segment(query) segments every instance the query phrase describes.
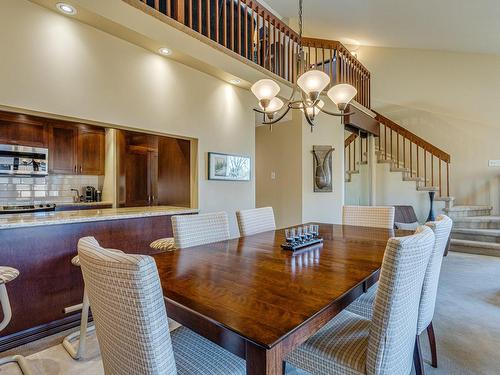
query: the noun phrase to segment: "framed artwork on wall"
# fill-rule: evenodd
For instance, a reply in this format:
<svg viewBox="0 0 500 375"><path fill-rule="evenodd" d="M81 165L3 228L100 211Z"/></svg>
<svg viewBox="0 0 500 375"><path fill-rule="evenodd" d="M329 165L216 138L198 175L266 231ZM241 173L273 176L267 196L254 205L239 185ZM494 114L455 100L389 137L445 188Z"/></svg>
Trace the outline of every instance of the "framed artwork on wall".
<svg viewBox="0 0 500 375"><path fill-rule="evenodd" d="M248 156L209 152L208 155L208 179L211 180L238 181L250 181L251 175L251 158Z"/></svg>

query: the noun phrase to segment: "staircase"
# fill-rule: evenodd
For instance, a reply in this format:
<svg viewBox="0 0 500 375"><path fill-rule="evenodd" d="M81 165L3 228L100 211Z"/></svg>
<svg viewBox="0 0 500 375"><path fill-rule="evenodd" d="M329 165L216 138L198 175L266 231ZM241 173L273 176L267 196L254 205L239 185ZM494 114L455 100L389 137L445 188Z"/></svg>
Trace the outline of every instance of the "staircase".
<svg viewBox="0 0 500 375"><path fill-rule="evenodd" d="M449 195L449 170L450 156L446 153L406 130L378 113L377 119L380 124L380 134L375 146L375 155L379 164L389 164L390 172L401 173L401 181L414 181L416 191L436 192L436 201L442 201L446 204L443 212L452 218L454 222L451 237L451 245L450 250L460 252L494 256L500 256L500 216L491 216L492 207L481 205L455 205L455 198ZM360 174L360 165L368 164L368 142L362 135L352 133L345 141L345 183L351 182L354 175Z"/></svg>

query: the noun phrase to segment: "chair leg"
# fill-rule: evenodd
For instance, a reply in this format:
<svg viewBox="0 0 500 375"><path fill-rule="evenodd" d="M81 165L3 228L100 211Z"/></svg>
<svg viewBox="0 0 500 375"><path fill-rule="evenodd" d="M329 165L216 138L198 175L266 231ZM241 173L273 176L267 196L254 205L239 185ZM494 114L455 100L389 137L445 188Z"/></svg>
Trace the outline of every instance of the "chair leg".
<svg viewBox="0 0 500 375"><path fill-rule="evenodd" d="M432 321L431 322L427 328L427 332L431 351L432 361L431 363L432 367L437 368L437 354L435 336L433 328Z"/></svg>
<svg viewBox="0 0 500 375"><path fill-rule="evenodd" d="M422 356L421 351L420 343L418 334L416 335L413 360L414 364L415 370L416 375L425 375L424 368L423 364L424 365Z"/></svg>
<svg viewBox="0 0 500 375"><path fill-rule="evenodd" d="M73 359L77 360L81 358L85 350L86 346L87 334L92 332L95 330L95 326L88 327L88 318L90 307L88 296L84 288L84 293L83 298L81 319L80 328L79 332L74 332L64 338L63 342L63 346L68 353ZM79 338L79 342L76 350L72 344L72 341Z"/></svg>
<svg viewBox="0 0 500 375"><path fill-rule="evenodd" d="M16 363L20 369L23 375L33 375L33 373L30 368L24 356L18 355L14 355L8 357L0 358L0 366L10 363Z"/></svg>

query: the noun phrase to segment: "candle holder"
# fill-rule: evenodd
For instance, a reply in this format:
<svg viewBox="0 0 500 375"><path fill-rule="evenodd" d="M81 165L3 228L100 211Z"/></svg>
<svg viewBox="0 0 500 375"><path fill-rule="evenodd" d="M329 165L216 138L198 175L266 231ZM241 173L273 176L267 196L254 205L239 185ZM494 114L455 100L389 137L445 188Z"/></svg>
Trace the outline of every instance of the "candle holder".
<svg viewBox="0 0 500 375"><path fill-rule="evenodd" d="M313 225L306 226L300 226L296 228L289 228L285 229L285 236L286 242L281 245L282 249L294 251L315 245L323 242L323 239L319 235L319 225Z"/></svg>

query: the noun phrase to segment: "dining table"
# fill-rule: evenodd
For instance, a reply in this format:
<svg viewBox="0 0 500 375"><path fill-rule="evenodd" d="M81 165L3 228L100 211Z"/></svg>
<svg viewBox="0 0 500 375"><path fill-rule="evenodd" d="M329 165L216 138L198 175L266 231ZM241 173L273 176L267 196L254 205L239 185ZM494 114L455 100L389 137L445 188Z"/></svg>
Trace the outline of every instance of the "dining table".
<svg viewBox="0 0 500 375"><path fill-rule="evenodd" d="M157 266L169 317L245 360L247 374L269 375L283 373L285 357L339 313L377 281L388 238L413 234L409 231L378 228L316 223L307 223L319 225L319 235L324 242L300 250L292 251L283 249L281 245L286 242L284 228L247 236L153 255Z"/></svg>

